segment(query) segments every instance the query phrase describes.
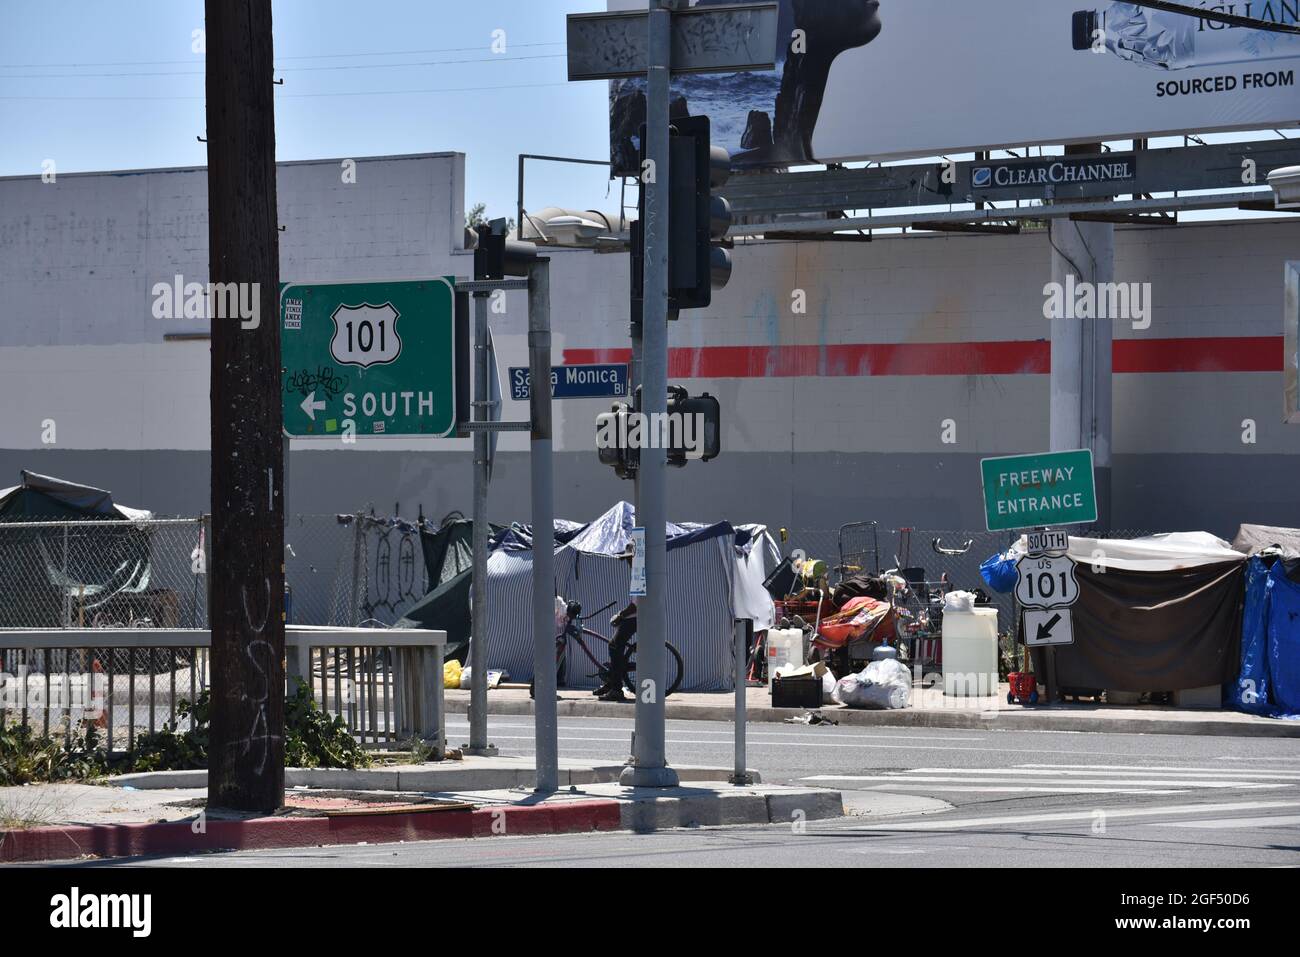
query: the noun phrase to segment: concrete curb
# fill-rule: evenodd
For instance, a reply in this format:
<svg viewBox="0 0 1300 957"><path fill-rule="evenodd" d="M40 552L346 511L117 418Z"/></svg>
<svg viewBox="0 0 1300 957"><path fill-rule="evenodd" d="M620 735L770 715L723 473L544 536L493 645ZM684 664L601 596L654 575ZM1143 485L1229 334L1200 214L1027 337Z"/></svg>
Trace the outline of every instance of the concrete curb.
<svg viewBox="0 0 1300 957"><path fill-rule="evenodd" d="M781 823L843 816L841 793L822 789L752 789L718 792L686 787L673 789L667 794L636 792L628 799L589 799L520 806L505 804L415 812L336 815L328 817L267 817L238 820L207 820L200 832L192 822L52 826L0 832L0 863L70 860L90 855L103 858L187 854L204 852L468 838L630 830L641 832L678 827Z"/></svg>
<svg viewBox="0 0 1300 957"><path fill-rule="evenodd" d="M921 710L877 711L829 708L822 712L843 726L985 730L1121 733L1126 734L1166 734L1285 738L1300 738L1300 722L1264 720L1253 722L1206 718L1176 719L1130 715L1110 717L1052 709L1016 711ZM634 714L631 705L596 701L563 700L556 703L559 716L607 718L631 718ZM735 718L734 706L678 705L666 703L667 720L708 720L730 722ZM747 713L749 723L783 723L786 718L804 714L804 709L750 709ZM504 715L533 715L533 702L504 699L492 700L489 695L489 713ZM468 703L448 699L445 704L446 713L467 714Z"/></svg>
<svg viewBox="0 0 1300 957"><path fill-rule="evenodd" d="M286 787L337 790L428 792L469 792L534 787L537 772L532 767L466 767L459 762L447 761L433 765L355 769L286 769ZM113 776L105 780L108 785L141 790L207 788L207 770L143 772ZM624 766L620 764L575 768L559 768L557 784L561 787L617 783ZM728 769L684 766L675 768L681 782L727 781L732 772ZM759 772L750 771L754 783L761 783Z"/></svg>
<svg viewBox="0 0 1300 957"><path fill-rule="evenodd" d="M108 858L239 850L486 837L498 834L539 834L618 830L622 825L618 800L591 800L522 807L507 806L392 814L353 814L329 817L268 817L239 820L208 820L202 832L195 832L193 822L115 824L33 828L0 833L0 863L64 860L90 855Z"/></svg>

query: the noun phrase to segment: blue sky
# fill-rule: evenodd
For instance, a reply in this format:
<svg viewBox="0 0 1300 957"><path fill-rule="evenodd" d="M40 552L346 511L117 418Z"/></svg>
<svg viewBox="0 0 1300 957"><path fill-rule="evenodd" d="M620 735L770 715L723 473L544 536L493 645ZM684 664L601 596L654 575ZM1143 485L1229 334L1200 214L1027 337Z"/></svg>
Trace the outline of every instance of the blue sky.
<svg viewBox="0 0 1300 957"><path fill-rule="evenodd" d="M274 0L277 65L277 150L280 161L455 150L467 153L467 206L483 200L493 215L514 216L518 153L525 152L596 159L608 158L607 84L565 82L565 14L605 9L606 0ZM53 159L59 172L204 165L207 148L195 139L205 131L203 57L192 51L193 32L203 26L203 0L0 0L0 175L39 175L44 160ZM555 205L616 211L621 197L600 167L533 163L528 168L527 206ZM1264 133L1210 135L1208 142L1276 136ZM505 53L493 53L494 30L505 31ZM1191 213L1186 219L1212 218L1222 213ZM1180 138L1151 144L1176 145Z"/></svg>
<svg viewBox="0 0 1300 957"><path fill-rule="evenodd" d="M467 204L484 200L492 213L514 216L517 154L528 152L599 159L608 157L607 85L565 82L565 14L604 9L604 0L276 0L273 7L277 74L277 159L286 160L457 150L467 153ZM42 161L54 158L59 172L197 165L206 164L206 147L195 139L204 132L203 57L191 51L193 31L203 27L203 0L60 0L54 3L0 0L0 175L40 174ZM617 208L618 198L601 168L529 164L528 204ZM505 54L491 50L495 30L505 30ZM465 92L408 92L457 89Z"/></svg>

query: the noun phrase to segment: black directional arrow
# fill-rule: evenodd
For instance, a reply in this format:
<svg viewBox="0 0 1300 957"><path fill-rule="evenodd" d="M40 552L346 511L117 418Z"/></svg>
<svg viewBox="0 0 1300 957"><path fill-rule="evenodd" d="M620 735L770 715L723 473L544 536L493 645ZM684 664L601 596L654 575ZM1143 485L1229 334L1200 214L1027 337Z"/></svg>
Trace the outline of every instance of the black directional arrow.
<svg viewBox="0 0 1300 957"><path fill-rule="evenodd" d="M1058 613L1045 623L1037 624L1036 641L1042 642L1050 638L1054 627L1062 621L1062 616Z"/></svg>

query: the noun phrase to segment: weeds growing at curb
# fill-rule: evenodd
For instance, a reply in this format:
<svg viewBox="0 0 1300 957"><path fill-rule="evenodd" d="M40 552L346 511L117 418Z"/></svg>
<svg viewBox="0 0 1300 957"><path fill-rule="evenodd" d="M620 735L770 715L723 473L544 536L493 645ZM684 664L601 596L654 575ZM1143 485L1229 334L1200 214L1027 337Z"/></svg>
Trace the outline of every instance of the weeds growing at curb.
<svg viewBox="0 0 1300 957"><path fill-rule="evenodd" d="M93 724L87 724L82 732L66 741L63 736L37 734L30 725L12 725L0 729L0 788L34 783L84 781L102 776L110 770L107 755L101 745L99 731Z"/></svg>

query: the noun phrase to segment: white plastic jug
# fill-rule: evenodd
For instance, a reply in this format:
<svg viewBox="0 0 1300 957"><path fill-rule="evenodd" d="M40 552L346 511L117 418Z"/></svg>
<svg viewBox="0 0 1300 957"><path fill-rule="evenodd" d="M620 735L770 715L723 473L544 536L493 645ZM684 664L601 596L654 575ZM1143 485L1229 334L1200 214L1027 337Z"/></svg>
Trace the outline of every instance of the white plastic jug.
<svg viewBox="0 0 1300 957"><path fill-rule="evenodd" d="M802 629L793 629L770 629L767 633L767 671L770 693L771 687L771 680L778 670L787 671L804 666L803 633Z"/></svg>
<svg viewBox="0 0 1300 957"><path fill-rule="evenodd" d="M945 611L943 618L942 639L942 652L944 691L946 695L961 696L989 696L998 694L998 609L977 607L969 612Z"/></svg>

